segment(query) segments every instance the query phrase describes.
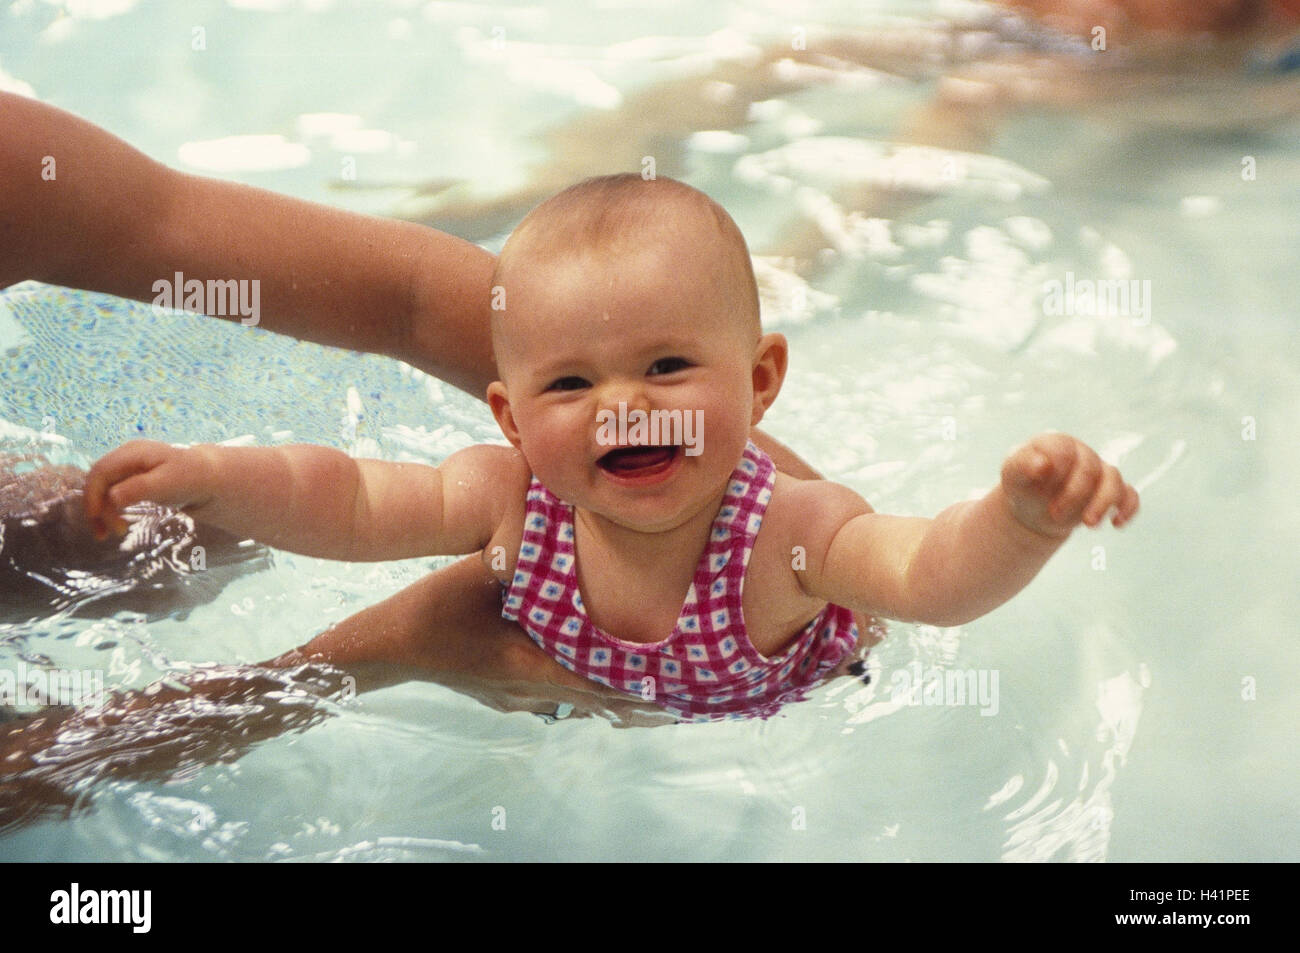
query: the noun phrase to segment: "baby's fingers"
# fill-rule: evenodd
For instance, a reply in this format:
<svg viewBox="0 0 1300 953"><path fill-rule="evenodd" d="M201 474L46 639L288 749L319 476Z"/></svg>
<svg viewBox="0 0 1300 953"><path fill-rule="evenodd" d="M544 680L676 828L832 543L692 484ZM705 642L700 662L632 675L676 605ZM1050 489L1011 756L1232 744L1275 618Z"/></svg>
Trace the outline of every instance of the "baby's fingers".
<svg viewBox="0 0 1300 953"><path fill-rule="evenodd" d="M1049 508L1050 518L1060 525L1072 526L1085 517L1085 509L1096 496L1096 491L1102 481L1104 465L1094 451L1080 443L1077 447L1075 461L1065 485L1055 497Z"/></svg>
<svg viewBox="0 0 1300 953"><path fill-rule="evenodd" d="M162 503L188 503L183 470L167 465L177 460L182 451L166 444L154 441L133 441L111 452L95 463L87 477L85 492L85 511L96 536L102 540L110 530L123 533L127 527L120 514L128 506L146 500Z"/></svg>
<svg viewBox="0 0 1300 953"><path fill-rule="evenodd" d="M1125 525L1137 514L1140 504L1139 494L1136 489L1128 484L1124 484L1122 499L1117 513L1112 522L1116 529Z"/></svg>
<svg viewBox="0 0 1300 953"><path fill-rule="evenodd" d="M1084 511L1082 521L1089 527L1096 527L1111 509L1120 505L1123 501L1125 485L1117 469L1110 465L1103 464L1101 479L1096 491Z"/></svg>
<svg viewBox="0 0 1300 953"><path fill-rule="evenodd" d="M164 444L154 441L137 440L129 442L103 456L91 467L85 482L85 508L87 516L93 519L101 516L108 501L109 491L126 478L142 471L150 469L166 459L163 451L173 449Z"/></svg>

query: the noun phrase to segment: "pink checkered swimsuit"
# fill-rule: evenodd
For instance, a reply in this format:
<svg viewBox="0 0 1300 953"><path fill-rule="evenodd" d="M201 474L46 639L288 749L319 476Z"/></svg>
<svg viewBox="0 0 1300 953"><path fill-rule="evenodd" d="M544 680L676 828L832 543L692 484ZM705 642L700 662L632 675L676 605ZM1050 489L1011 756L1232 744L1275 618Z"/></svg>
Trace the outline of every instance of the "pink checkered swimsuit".
<svg viewBox="0 0 1300 953"><path fill-rule="evenodd" d="M742 595L745 572L775 482L775 469L769 457L751 441L733 474L673 633L659 643L637 643L620 640L599 629L586 614L577 580L572 506L552 494L534 475L528 492L524 534L512 583L503 593L503 618L518 623L539 646L563 666L597 682L642 698L649 698L682 721L705 721L774 715L785 703L805 698L805 689L823 678L856 646L859 633L849 610L829 603L776 658L764 658L753 646L744 628Z"/></svg>

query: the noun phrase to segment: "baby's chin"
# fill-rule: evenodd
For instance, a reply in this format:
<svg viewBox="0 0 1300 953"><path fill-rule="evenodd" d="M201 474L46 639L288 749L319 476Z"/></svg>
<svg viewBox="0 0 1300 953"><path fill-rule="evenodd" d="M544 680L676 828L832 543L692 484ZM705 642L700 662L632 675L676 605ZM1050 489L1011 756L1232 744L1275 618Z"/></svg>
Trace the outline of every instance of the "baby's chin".
<svg viewBox="0 0 1300 953"><path fill-rule="evenodd" d="M579 499L569 501L578 509L627 530L655 534L671 532L705 514L711 519L716 516L732 472L701 481L699 473L688 476L679 469L673 477L657 484L644 487L622 484L602 472L598 478L605 484L591 495L579 494ZM687 466L692 458L686 457L679 447L675 456Z"/></svg>

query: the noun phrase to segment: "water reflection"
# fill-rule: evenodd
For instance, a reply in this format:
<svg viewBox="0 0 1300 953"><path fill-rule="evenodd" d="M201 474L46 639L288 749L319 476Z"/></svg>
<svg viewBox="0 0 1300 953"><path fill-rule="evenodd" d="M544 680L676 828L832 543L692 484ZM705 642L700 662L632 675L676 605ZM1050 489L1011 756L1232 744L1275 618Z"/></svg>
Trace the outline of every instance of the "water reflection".
<svg viewBox="0 0 1300 953"><path fill-rule="evenodd" d="M52 465L34 453L0 453L0 622L15 623L61 615L102 618L127 610L153 618L166 615L184 616L191 608L209 602L236 576L269 567L271 558L267 548L195 521L180 510L144 503L126 509L130 529L123 539L95 540L84 514L84 471L69 465Z"/></svg>

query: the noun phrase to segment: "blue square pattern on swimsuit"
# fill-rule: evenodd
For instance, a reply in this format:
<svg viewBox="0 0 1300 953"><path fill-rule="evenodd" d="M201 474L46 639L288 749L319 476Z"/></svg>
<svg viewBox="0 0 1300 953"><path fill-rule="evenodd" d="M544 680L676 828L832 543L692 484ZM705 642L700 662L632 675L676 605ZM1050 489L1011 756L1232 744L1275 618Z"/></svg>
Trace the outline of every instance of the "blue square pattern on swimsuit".
<svg viewBox="0 0 1300 953"><path fill-rule="evenodd" d="M651 701L684 722L772 716L787 702L798 700L856 647L858 632L850 610L828 604L776 658L765 658L756 650L743 627L741 605L744 576L774 485L775 469L769 457L750 442L733 474L673 632L659 643L629 643L599 629L586 614L577 582L572 506L558 499L534 476L528 491L524 535L512 584L503 597L502 617L521 625L536 644L567 668L644 701ZM685 669L677 661L679 643L689 664ZM647 699L646 686L657 687Z"/></svg>

